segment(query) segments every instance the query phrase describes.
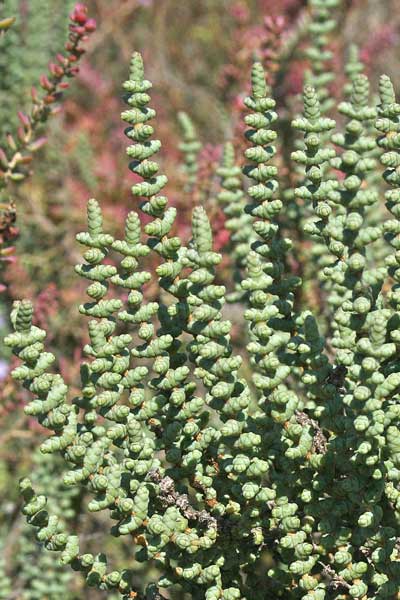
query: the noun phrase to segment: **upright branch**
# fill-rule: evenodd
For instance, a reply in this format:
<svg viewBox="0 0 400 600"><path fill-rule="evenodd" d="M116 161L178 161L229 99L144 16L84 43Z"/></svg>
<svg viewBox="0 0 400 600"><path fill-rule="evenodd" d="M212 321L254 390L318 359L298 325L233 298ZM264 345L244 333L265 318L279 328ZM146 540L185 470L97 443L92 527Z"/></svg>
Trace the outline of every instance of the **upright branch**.
<svg viewBox="0 0 400 600"><path fill-rule="evenodd" d="M306 49L305 53L311 64L310 70L306 75L306 83L315 88L323 115L332 107L334 102L330 93L329 87L334 79L334 74L332 71L332 65L333 53L329 46L332 35L337 25L337 21L335 17L335 11L340 5L342 0L309 0L308 4L311 12L311 19L308 25L308 32L310 36L310 44Z"/></svg>
<svg viewBox="0 0 400 600"><path fill-rule="evenodd" d="M221 180L221 189L217 196L217 201L222 208L226 218L225 227L229 234L229 242L223 246L223 251L229 256L234 268L233 281L233 289L227 296L228 302L235 302L244 298L245 294L241 286L244 275L245 266L251 243L254 237L251 216L245 212L246 202L240 167L235 164L235 155L232 143L226 143L223 150L222 161L216 172Z"/></svg>
<svg viewBox="0 0 400 600"><path fill-rule="evenodd" d="M202 148L202 145L198 138L195 126L187 113L183 112L179 112L177 116L181 131L182 140L178 146L184 157L183 170L186 181L183 189L188 192L192 192L196 185L198 170L198 155Z"/></svg>
<svg viewBox="0 0 400 600"><path fill-rule="evenodd" d="M365 69L365 65L361 62L360 57L359 49L356 44L351 44L348 50L348 54L347 61L344 68L344 71L348 81L344 88L344 93L348 98L352 92L352 85L358 76L364 73Z"/></svg>

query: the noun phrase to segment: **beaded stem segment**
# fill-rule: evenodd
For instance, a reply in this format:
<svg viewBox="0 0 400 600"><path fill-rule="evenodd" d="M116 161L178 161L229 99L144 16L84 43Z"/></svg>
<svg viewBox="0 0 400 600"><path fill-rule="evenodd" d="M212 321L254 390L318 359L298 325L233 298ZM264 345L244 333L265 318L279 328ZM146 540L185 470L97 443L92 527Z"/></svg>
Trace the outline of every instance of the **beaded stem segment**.
<svg viewBox="0 0 400 600"><path fill-rule="evenodd" d="M186 180L184 187L185 192L192 192L195 187L197 182L198 166L198 157L200 150L201 152L202 145L198 138L195 126L187 113L183 112L179 112L177 116L181 131L182 139L179 145L179 149L182 153L184 158L183 170Z"/></svg>
<svg viewBox="0 0 400 600"><path fill-rule="evenodd" d="M234 290L227 295L227 302L235 302L244 298L247 294L241 289L241 284L244 277L244 273L246 261L250 248L251 242L254 236L251 224L252 220L251 216L245 212L246 202L241 179L241 169L235 163L235 157L233 145L230 143L225 143L221 164L216 171L221 180L221 189L217 197L217 201L221 206L227 218L225 223L225 227L230 233L229 243L223 250L232 257L232 262L234 266Z"/></svg>
<svg viewBox="0 0 400 600"><path fill-rule="evenodd" d="M311 0L308 2L311 12L311 19L308 25L308 30L311 42L305 53L311 64L311 70L306 76L306 81L308 85L315 88L321 107L322 115L331 109L334 103L328 89L334 78L332 67L333 52L329 47L330 36L337 26L337 22L334 15L335 11L341 4L341 0Z"/></svg>

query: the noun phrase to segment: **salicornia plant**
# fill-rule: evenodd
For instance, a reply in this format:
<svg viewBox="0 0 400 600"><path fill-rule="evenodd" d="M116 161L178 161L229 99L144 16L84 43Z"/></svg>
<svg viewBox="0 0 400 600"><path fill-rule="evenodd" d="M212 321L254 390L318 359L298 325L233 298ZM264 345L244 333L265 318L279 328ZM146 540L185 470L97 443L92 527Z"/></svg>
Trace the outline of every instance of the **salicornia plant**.
<svg viewBox="0 0 400 600"><path fill-rule="evenodd" d="M318 273L324 310L317 314L297 298L304 283L294 267L296 247L291 238L283 191L288 190L278 159L279 115L260 62L253 63L249 95L245 99L246 147L242 171L236 166L234 149L228 142L218 171L222 188L219 199L227 218L234 267L233 300L240 300L248 332L246 373L231 340L232 324L225 316L226 287L219 283L220 255L214 249L210 223L204 207L195 207L192 218L192 238L187 244L176 229L176 208L167 199L167 176L160 171L157 157L162 143L154 136L151 82L146 79L141 54L133 54L129 79L123 84L130 170L137 176L131 192L141 200L138 211L129 212L121 239L107 233L99 203L93 199L87 203L87 230L76 237L83 248L83 261L75 271L88 282L87 298L78 308L88 318L88 343L82 348L81 391L73 397L67 384L53 366L55 356L45 350L46 333L34 324L33 306L28 299L16 302L11 316L14 330L5 340L20 361L13 374L34 396L24 411L52 433L41 445L41 452L60 453L65 461L64 486L84 491L81 510L106 513L110 521L109 535L128 540L129 560L121 568L89 544L56 512L46 508L45 493L26 477L21 482L24 513L46 549L59 552L63 563L82 573L89 586L120 593L123 599L171 599L180 590L195 600L394 600L400 594L400 109L389 77L381 77L379 106L372 105L367 76L357 72L352 76L351 90L338 110L347 119L339 132L335 120L326 115L330 101L323 63L329 56L315 56L331 26L328 10L338 1L312 3L318 14L313 58L319 61L313 82L303 88L303 112L291 122L300 148L291 154L291 167L299 184L291 190L290 200L304 217L296 224L310 244L309 259ZM378 156L384 169L387 210L381 220L372 215L380 200L375 186ZM137 562L156 566L158 575L144 587L134 576ZM188 176L196 176L194 146L187 153ZM146 286L157 281L159 293L156 301L147 301ZM188 142L196 139L188 121L183 117Z"/></svg>

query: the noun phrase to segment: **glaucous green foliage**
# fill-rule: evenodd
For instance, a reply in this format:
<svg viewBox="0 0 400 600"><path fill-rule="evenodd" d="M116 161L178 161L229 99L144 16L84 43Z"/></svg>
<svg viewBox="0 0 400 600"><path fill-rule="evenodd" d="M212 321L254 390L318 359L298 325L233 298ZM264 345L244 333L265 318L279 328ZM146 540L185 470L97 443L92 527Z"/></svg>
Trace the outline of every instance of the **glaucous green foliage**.
<svg viewBox="0 0 400 600"><path fill-rule="evenodd" d="M191 192L197 180L198 165L197 163L198 155L202 146L200 141L198 139L196 130L192 121L188 114L180 111L177 116L181 131L182 139L179 148L183 155L184 159L183 171L187 179L186 186L186 191Z"/></svg>
<svg viewBox="0 0 400 600"><path fill-rule="evenodd" d="M2 107L2 119L0 125L1 136L17 128L18 122L15 106L19 106L20 110L27 110L29 106L30 92L31 87L39 78L42 72L46 70L49 59L63 50L63 42L68 25L68 17L73 7L73 0L30 0L26 3L19 0L3 0L0 4L0 17L13 17L16 21L6 37L0 37L0 99Z"/></svg>
<svg viewBox="0 0 400 600"><path fill-rule="evenodd" d="M234 268L233 278L234 280L234 290L226 296L228 301L236 301L241 299L244 294L241 284L243 277L246 260L250 248L250 244L253 237L253 233L251 223L251 216L245 212L246 201L241 178L241 170L239 166L235 164L235 153L232 143L228 142L224 147L221 164L216 172L221 181L221 188L217 198L218 203L220 204L226 217L225 227L229 233L229 245L226 251L231 255Z"/></svg>
<svg viewBox="0 0 400 600"><path fill-rule="evenodd" d="M292 155L292 166L301 169L301 182L290 195L308 217L297 224L319 249L316 253L329 328L323 337L317 315L296 300L303 279L292 272L293 244L286 234L285 205L281 198L276 126L279 116L260 63L253 64L250 93L245 100L246 147L243 172L250 184L242 189L232 147L227 145L219 173L237 273L235 284L250 334L247 348L252 374L247 380L241 372L242 358L232 347L231 325L224 312L226 289L217 279L221 255L214 251L210 224L203 206L193 209L191 241L185 245L175 231L176 210L165 195L167 180L156 159L162 143L154 137L155 110L150 106L151 81L146 80L141 55L134 53L124 91L130 169L141 180L132 187L145 219L135 209L127 215L124 239L115 239L105 231L100 203L93 199L87 204L87 230L76 237L85 250L76 274L88 280L87 299L78 310L89 319L79 395L70 398L68 386L52 366L56 358L45 350L45 332L33 324L33 307L27 299L15 303L12 315L14 330L5 340L20 361L13 374L34 396L24 411L53 433L41 446L42 453L60 453L66 462L64 486L86 490L88 512L106 511L111 521L110 535L131 539L131 565L138 561L156 565L161 576L143 589L136 585L130 566L108 568L106 553L95 553L51 507L30 478L21 480L25 516L37 532L38 540L49 550L60 552L61 562L82 573L89 586L120 593L123 599L160 600L165 589L186 591L193 600L352 600L393 600L400 591L400 360L400 244L400 109L389 77L381 77L379 106L370 106L368 79L361 73L354 74L350 96L338 108L347 119L342 133L325 113L329 99L321 87L326 77L303 89L303 112L291 123L302 144ZM384 217L380 223L370 215L379 200L371 173L377 170L377 155L384 168L383 177L388 186ZM315 45L330 27L326 10L332 2L313 2L321 17ZM156 278L160 291L157 302L145 299L145 286ZM150 272L144 261L149 255L158 259L154 273ZM380 248L386 243L392 250L382 264Z"/></svg>

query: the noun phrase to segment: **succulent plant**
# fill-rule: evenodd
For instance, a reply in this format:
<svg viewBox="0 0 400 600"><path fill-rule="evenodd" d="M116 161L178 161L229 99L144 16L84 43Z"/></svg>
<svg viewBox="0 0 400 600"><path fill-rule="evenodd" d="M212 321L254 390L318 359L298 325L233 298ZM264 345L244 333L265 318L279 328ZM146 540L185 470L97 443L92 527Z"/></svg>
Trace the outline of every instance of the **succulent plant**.
<svg viewBox="0 0 400 600"><path fill-rule="evenodd" d="M217 201L226 213L232 271L230 290L220 282L221 254L214 249L212 228L205 205L193 208L189 243L178 234L177 209L166 195L168 180L159 165L162 145L155 135L151 91L140 53L133 53L128 80L123 85L126 109L122 112L136 204L126 217L124 236L109 235L100 203L91 198L87 204L87 230L76 235L84 257L74 271L89 283L79 312L88 319L80 366L81 384L77 394L58 371L54 354L46 350L46 332L35 324L33 304L28 300L15 301L11 317L14 331L4 341L18 359L12 374L32 396L24 412L50 432L39 448L49 458L36 468L40 476L21 479L23 512L41 544L84 577L88 586L126 599L151 600L187 596L196 600L380 600L397 598L400 588L400 401L400 209L400 109L390 77L380 78L378 105L370 96L370 85L353 50L348 65L345 101L338 104L340 125L329 115L331 75L325 63L331 59L325 40L334 25L329 13L339 1L309 0L313 13L308 25L315 41L308 54L315 73L304 82L302 111L291 123L291 137L303 137L286 165L280 152L280 114L261 61L253 64L245 105L244 166L240 170L232 143L227 142L217 174L221 183ZM119 565L106 546L98 553L68 517L74 495L80 495L79 514L99 513L110 526L104 535L124 541L130 555ZM195 185L198 144L190 121L183 117L188 185ZM234 300L249 328L245 347L238 350L233 343L233 328L226 302ZM54 459L64 461L57 484L66 491L64 509L48 495ZM311 271L321 295L321 307L307 306L302 293ZM151 580L141 581L135 576L137 564L155 567ZM12 583L1 563L0 592L6 598ZM309 243L302 270L297 268L299 241ZM294 204L298 213L297 234L291 239ZM156 301L145 294L149 284L157 288ZM54 582L63 586L65 570L54 575ZM385 211L380 204L380 190L385 186Z"/></svg>

